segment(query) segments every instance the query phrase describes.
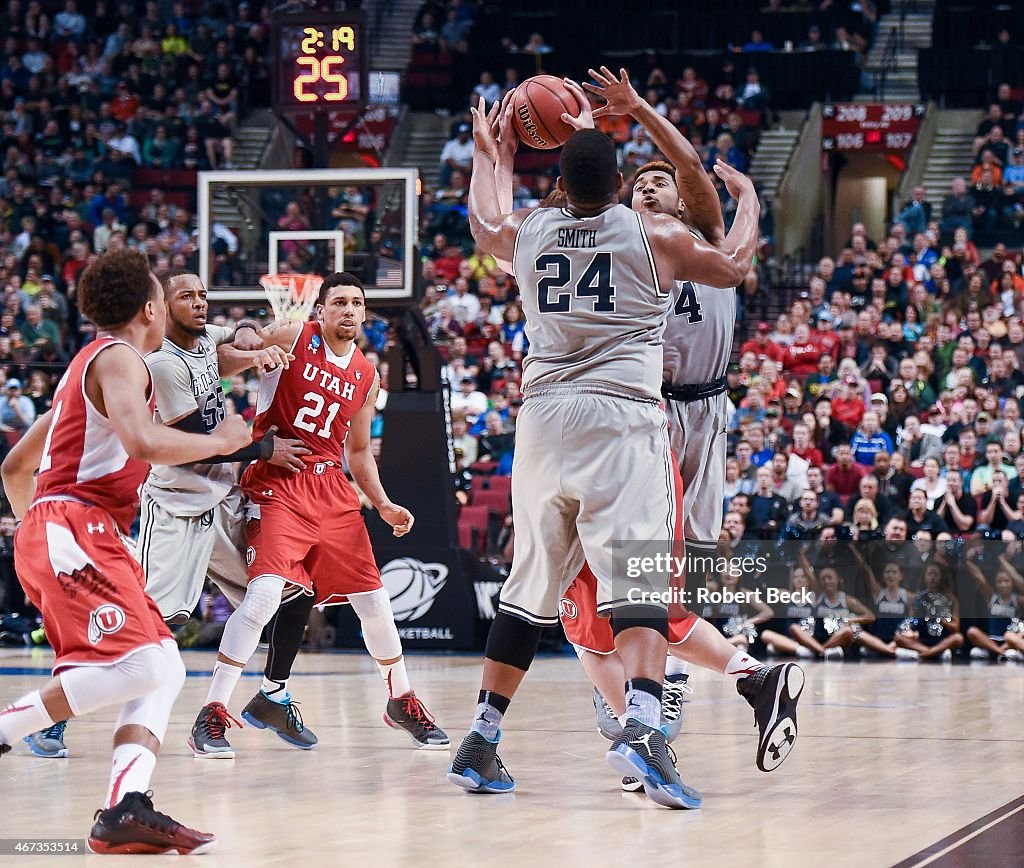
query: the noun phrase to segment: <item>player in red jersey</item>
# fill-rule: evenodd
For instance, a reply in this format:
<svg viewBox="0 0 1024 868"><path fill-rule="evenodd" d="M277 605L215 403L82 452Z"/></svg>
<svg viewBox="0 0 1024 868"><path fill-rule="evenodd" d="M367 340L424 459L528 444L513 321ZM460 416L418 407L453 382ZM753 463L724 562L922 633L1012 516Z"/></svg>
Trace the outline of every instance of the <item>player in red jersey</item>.
<svg viewBox="0 0 1024 868"><path fill-rule="evenodd" d="M317 301L317 321L279 321L260 332L265 347L277 346L294 356L289 367L262 374L253 434L258 440L273 426L281 436L301 441L311 452L303 457L304 469L295 471L258 460L244 472L241 483L248 500L247 555L249 581L244 600L225 625L222 648L231 647L233 659L246 660L254 653L262 630L289 592L311 594L317 605L351 604L360 621L366 647L377 663L390 693L383 721L407 732L419 748L447 749L449 741L411 689L387 591L382 586L356 492L342 470L343 450L354 480L398 538L410 532L414 520L409 510L390 501L381 485L375 460L370 450L370 426L379 389L376 371L354 343L365 316L365 294L358 279L339 271L324 279ZM298 647L276 648L261 688L241 713L244 721L274 731L286 742L302 749L312 748L318 740L303 724L286 686Z"/></svg>
<svg viewBox="0 0 1024 868"><path fill-rule="evenodd" d="M155 423L153 384L142 355L161 346L166 315L162 291L141 253L126 251L104 255L84 271L79 284L79 304L84 314L97 325L98 335L73 360L54 395L52 409L40 418L2 464L4 489L21 524L14 541L16 570L29 598L43 614L56 657L53 678L40 690L27 694L0 711L0 756L16 739L69 718L114 705L122 706L114 736L113 767L105 806L98 814L87 843L97 853L204 853L214 848L215 837L186 828L155 810L147 791L174 700L186 676L177 648L156 607L145 594L142 570L123 540L138 509L138 491L152 463L175 465L199 461L218 453L231 453L252 440L242 419L228 419L211 435L188 434Z"/></svg>

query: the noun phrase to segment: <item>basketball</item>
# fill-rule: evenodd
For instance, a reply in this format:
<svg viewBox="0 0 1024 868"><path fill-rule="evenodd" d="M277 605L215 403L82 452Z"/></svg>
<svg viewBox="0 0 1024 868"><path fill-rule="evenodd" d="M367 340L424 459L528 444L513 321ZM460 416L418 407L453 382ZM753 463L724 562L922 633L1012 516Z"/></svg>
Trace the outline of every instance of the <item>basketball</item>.
<svg viewBox="0 0 1024 868"><path fill-rule="evenodd" d="M516 89L513 98L514 125L520 140L528 146L541 150L550 150L561 146L574 131L573 127L561 120L561 115L566 112L576 115L578 111L577 100L558 77L550 75L539 75L523 81Z"/></svg>

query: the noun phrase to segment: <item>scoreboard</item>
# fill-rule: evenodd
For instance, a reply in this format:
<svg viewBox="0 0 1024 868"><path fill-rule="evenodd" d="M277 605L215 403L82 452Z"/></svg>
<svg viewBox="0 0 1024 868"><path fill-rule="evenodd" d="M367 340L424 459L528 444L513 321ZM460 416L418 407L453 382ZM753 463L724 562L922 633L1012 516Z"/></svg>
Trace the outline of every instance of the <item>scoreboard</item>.
<svg viewBox="0 0 1024 868"><path fill-rule="evenodd" d="M924 105L919 104L850 103L832 103L823 105L821 127L821 146L823 152L859 152L906 153L912 146L925 111Z"/></svg>
<svg viewBox="0 0 1024 868"><path fill-rule="evenodd" d="M272 26L272 95L275 109L281 113L351 110L359 110L367 104L369 46L365 15L357 12L330 13L301 11L274 16Z"/></svg>

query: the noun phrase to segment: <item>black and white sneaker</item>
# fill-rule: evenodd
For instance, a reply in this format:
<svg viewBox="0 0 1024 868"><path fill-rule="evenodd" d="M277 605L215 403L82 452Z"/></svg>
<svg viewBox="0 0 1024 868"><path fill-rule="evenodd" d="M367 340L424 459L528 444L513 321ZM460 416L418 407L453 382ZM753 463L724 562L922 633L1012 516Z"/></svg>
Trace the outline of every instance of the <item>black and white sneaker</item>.
<svg viewBox="0 0 1024 868"><path fill-rule="evenodd" d="M471 792L494 794L512 793L515 788L515 782L502 763L496 752L500 731L495 741L489 741L481 734L475 731L470 731L463 740L447 773L447 779L459 787Z"/></svg>
<svg viewBox="0 0 1024 868"><path fill-rule="evenodd" d="M437 750L447 750L450 745L450 740L444 731L434 723L434 718L411 690L405 696L389 699L383 718L384 722L392 728L404 731L410 736L418 749Z"/></svg>
<svg viewBox="0 0 1024 868"><path fill-rule="evenodd" d="M231 727L232 723L241 726L228 712L222 703L209 703L200 710L187 742L195 757L200 758L233 759L236 753L225 736L226 729Z"/></svg>
<svg viewBox="0 0 1024 868"><path fill-rule="evenodd" d="M608 740L613 742L621 736L623 729L621 724L601 693L595 688L593 692L593 703L595 709L598 733Z"/></svg>
<svg viewBox="0 0 1024 868"><path fill-rule="evenodd" d="M688 674L683 673L674 675L666 676L663 686L662 703L662 722L669 743L673 743L681 731L683 724L683 705L686 693L692 693L692 689L687 686Z"/></svg>
<svg viewBox="0 0 1024 868"><path fill-rule="evenodd" d="M606 754L606 760L615 771L624 777L636 777L642 780L644 789L648 797L658 804L672 808L696 809L702 805L702 798L698 792L683 784L674 763L664 732L629 718L626 722L622 736L615 742Z"/></svg>
<svg viewBox="0 0 1024 868"><path fill-rule="evenodd" d="M643 782L638 778L631 776L626 776L622 778L621 785L621 790L624 792L637 792L643 789Z"/></svg>
<svg viewBox="0 0 1024 868"><path fill-rule="evenodd" d="M749 676L737 681L737 690L748 702L754 710L755 720L759 733L756 763L760 771L769 772L777 768L791 752L797 737L797 724L796 707L805 682L805 675L800 666L794 663L786 663L773 666L764 665Z"/></svg>

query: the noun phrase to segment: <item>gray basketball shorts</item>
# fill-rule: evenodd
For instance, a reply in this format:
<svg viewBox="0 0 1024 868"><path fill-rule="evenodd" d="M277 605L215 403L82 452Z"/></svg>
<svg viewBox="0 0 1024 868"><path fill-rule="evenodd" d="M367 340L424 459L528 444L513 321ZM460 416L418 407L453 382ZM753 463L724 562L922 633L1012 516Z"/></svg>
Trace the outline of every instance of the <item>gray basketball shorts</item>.
<svg viewBox="0 0 1024 868"><path fill-rule="evenodd" d="M683 509L684 538L689 541L717 542L722 527L726 460L727 456L727 396L725 392L712 398L690 402L667 400L666 405L672 449L678 463L684 486Z"/></svg>
<svg viewBox="0 0 1024 868"><path fill-rule="evenodd" d="M606 616L612 609L630 604L624 582L613 588L613 542L618 541L666 541L678 538L675 477L665 415L656 404L598 394L576 393L528 398L518 416L512 478L513 521L515 536L512 570L501 591L499 610L534 624L548 626L558 623L561 595L587 561L597 580L597 612Z"/></svg>
<svg viewBox="0 0 1024 868"><path fill-rule="evenodd" d="M248 581L245 558L245 522L242 507L242 494L237 488L209 512L196 516L178 516L164 509L153 497L149 485L144 485L141 498L141 516L137 555L146 578L146 593L153 599L165 620L190 615L198 605L207 576L213 581L236 609L244 597Z"/></svg>

